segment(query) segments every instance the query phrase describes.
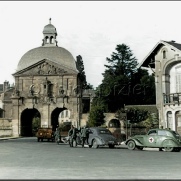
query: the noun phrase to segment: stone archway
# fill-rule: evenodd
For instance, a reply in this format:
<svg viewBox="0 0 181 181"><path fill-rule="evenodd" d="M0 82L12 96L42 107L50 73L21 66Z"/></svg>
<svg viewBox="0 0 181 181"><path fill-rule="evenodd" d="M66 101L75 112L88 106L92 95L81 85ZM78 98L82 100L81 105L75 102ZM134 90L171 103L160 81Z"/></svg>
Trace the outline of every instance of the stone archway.
<svg viewBox="0 0 181 181"><path fill-rule="evenodd" d="M37 109L34 108L30 109L26 108L28 109L24 109L26 110L22 111L21 116L21 131L20 129L21 136L33 136L32 124L33 118L37 117L41 118L40 113Z"/></svg>
<svg viewBox="0 0 181 181"><path fill-rule="evenodd" d="M59 124L59 119L58 121L59 115L62 111L66 110L66 108L58 108L58 107L54 109L51 114L51 121L52 129L55 131Z"/></svg>
<svg viewBox="0 0 181 181"><path fill-rule="evenodd" d="M120 128L121 125L119 120L117 119L111 119L108 124L108 127L112 128L110 127L115 128Z"/></svg>

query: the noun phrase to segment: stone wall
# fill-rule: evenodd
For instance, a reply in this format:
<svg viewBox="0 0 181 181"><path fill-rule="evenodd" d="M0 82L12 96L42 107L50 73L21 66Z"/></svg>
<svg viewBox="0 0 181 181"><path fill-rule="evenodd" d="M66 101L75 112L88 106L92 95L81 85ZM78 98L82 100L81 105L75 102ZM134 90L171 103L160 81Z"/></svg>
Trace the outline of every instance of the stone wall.
<svg viewBox="0 0 181 181"><path fill-rule="evenodd" d="M6 137L13 136L13 129L12 120L10 119L5 119L1 118L0 121L0 137Z"/></svg>
<svg viewBox="0 0 181 181"><path fill-rule="evenodd" d="M0 137L18 136L19 136L18 127L18 120L6 119L0 118ZM121 124L120 128L109 128L108 125L109 121L114 118L114 113L105 113L105 124L108 128L118 140L119 141L125 141L126 137L126 128L123 122L121 120L120 123ZM137 134L145 134L148 130L145 129L147 128L141 127L137 127L133 126L133 127L128 126L127 130L128 136L128 137L133 136ZM88 120L88 118L89 114L82 114L81 121L81 127L85 125Z"/></svg>
<svg viewBox="0 0 181 181"><path fill-rule="evenodd" d="M120 128L109 127L108 124L111 119L116 119L115 114L116 113L104 113L105 117L105 124L107 127L111 132L117 139L120 143L121 142L126 140L126 126L125 126L123 121L120 121ZM142 134L146 134L148 130L144 127L132 126L131 128L128 124L127 131L128 138L135 135ZM88 115L88 113L86 114L82 114L81 121L81 126L82 126L86 125L86 123L88 120L89 113Z"/></svg>

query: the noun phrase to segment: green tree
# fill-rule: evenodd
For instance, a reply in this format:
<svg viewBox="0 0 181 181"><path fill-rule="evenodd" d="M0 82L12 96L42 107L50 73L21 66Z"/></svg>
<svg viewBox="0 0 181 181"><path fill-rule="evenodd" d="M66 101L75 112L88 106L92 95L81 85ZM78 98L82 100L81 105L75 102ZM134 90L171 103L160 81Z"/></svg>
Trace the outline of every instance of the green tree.
<svg viewBox="0 0 181 181"><path fill-rule="evenodd" d="M112 53L111 58L107 58L108 64L104 66L107 68L103 74L103 79L101 83L96 90L96 99L101 99L104 104L105 109L106 107L106 112L114 112L119 109L124 107L124 104L128 105L132 105L155 104L156 100L155 95L155 80L153 75L149 75L148 70L142 69L138 67L138 63L129 46L124 44L120 44L116 46L116 51Z"/></svg>
<svg viewBox="0 0 181 181"><path fill-rule="evenodd" d="M121 119L125 121L129 120L129 123L133 124L134 123L138 123L145 120L149 117L149 113L148 115L149 112L147 110L141 109L134 107L136 108L130 108L126 110L122 108L118 110L117 111L115 114L116 118L117 117L120 121Z"/></svg>
<svg viewBox="0 0 181 181"><path fill-rule="evenodd" d="M93 87L90 83L88 84L86 80L85 70L84 69L84 65L81 55L78 55L76 58L76 65L78 72L79 70L78 77L79 81L80 79L79 86L81 86L81 89L93 89Z"/></svg>
<svg viewBox="0 0 181 181"><path fill-rule="evenodd" d="M36 134L37 130L41 125L41 121L40 117L34 117L32 121L32 131L34 136Z"/></svg>
<svg viewBox="0 0 181 181"><path fill-rule="evenodd" d="M158 112L156 113L149 113L147 119L141 122L141 124L147 128L148 130L152 128L158 128L159 127L159 123Z"/></svg>
<svg viewBox="0 0 181 181"><path fill-rule="evenodd" d="M102 83L99 87L100 95L104 97L105 101L105 102L108 106L108 109L110 112L115 111L124 105L129 103L129 99L128 99L130 92L130 84L132 76L137 70L137 67L138 63L129 46L128 46L124 44L120 44L116 46L116 52L112 52L111 58L106 58L109 64L104 66L107 68L103 74L103 79Z"/></svg>
<svg viewBox="0 0 181 181"><path fill-rule="evenodd" d="M140 103L141 104L156 104L156 99L155 84L155 78L153 74L151 75L144 75L140 80L141 84L144 89L144 95L141 100Z"/></svg>
<svg viewBox="0 0 181 181"><path fill-rule="evenodd" d="M103 125L105 122L104 117L105 119L104 112L104 108L100 105L95 105L93 106L92 106L89 114L88 125L88 126L92 127L96 126L95 127Z"/></svg>

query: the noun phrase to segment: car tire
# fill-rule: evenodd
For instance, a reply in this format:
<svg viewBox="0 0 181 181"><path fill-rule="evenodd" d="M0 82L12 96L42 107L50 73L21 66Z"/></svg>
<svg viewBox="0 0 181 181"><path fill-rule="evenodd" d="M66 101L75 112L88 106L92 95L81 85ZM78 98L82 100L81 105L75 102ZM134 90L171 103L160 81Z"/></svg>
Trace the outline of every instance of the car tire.
<svg viewBox="0 0 181 181"><path fill-rule="evenodd" d="M98 142L94 139L92 143L92 148L98 148L100 146L96 143Z"/></svg>
<svg viewBox="0 0 181 181"><path fill-rule="evenodd" d="M136 147L136 145L134 141L132 140L130 140L127 144L129 150L134 150Z"/></svg>
<svg viewBox="0 0 181 181"><path fill-rule="evenodd" d="M167 152L172 152L174 149L174 147L164 147L164 150Z"/></svg>

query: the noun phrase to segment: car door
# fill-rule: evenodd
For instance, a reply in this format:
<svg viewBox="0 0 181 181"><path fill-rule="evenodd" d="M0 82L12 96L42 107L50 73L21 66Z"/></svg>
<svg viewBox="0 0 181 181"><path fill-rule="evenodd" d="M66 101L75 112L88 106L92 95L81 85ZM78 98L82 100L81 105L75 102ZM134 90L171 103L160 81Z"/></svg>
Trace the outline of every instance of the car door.
<svg viewBox="0 0 181 181"><path fill-rule="evenodd" d="M164 140L168 139L167 132L166 130L158 130L158 136L156 145L157 147L161 147Z"/></svg>
<svg viewBox="0 0 181 181"><path fill-rule="evenodd" d="M144 146L149 147L156 147L157 143L157 138L158 138L157 134L157 130L150 130L146 136L145 134L144 141Z"/></svg>

